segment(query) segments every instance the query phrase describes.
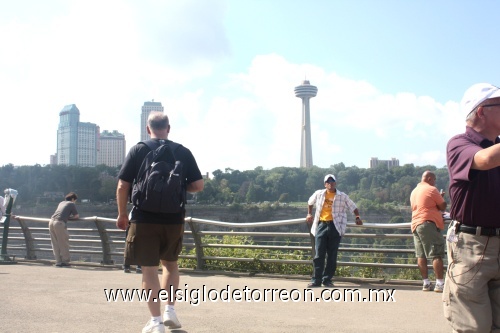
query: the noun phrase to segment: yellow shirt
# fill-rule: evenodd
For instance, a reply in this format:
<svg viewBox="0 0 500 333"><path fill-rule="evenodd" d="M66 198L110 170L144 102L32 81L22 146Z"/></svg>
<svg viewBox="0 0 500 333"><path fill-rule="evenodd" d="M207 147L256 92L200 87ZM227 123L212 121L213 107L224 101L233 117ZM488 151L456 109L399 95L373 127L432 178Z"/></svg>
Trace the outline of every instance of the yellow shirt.
<svg viewBox="0 0 500 333"><path fill-rule="evenodd" d="M326 191L325 195L325 199L321 212L320 217L319 217L321 221L328 221L333 220L332 210L333 202L336 193L334 191L333 193Z"/></svg>

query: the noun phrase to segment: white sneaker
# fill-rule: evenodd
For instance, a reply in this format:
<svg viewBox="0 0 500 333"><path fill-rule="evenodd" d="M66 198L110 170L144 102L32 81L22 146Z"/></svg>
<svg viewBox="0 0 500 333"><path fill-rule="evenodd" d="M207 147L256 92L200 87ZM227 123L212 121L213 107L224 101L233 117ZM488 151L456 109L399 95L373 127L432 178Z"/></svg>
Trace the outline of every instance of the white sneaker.
<svg viewBox="0 0 500 333"><path fill-rule="evenodd" d="M151 320L149 320L145 327L142 329L142 333L165 333L165 328L163 324L163 323L160 322L156 323Z"/></svg>
<svg viewBox="0 0 500 333"><path fill-rule="evenodd" d="M431 289L431 283L427 284L424 284L422 288L423 291L430 291Z"/></svg>
<svg viewBox="0 0 500 333"><path fill-rule="evenodd" d="M434 292L441 293L443 292L444 288L444 284L440 284L436 283L434 288Z"/></svg>
<svg viewBox="0 0 500 333"><path fill-rule="evenodd" d="M181 324L176 315L175 311L171 311L165 310L163 320L164 318L164 325L168 327L170 329L176 329L181 328Z"/></svg>

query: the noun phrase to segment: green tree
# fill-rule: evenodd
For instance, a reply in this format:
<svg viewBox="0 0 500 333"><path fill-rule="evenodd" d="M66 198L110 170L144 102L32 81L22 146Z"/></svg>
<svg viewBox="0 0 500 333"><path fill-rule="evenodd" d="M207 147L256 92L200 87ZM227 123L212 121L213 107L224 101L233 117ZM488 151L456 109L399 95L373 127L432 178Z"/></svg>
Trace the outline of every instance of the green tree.
<svg viewBox="0 0 500 333"><path fill-rule="evenodd" d="M289 197L288 193L282 193L279 198L278 201L278 202L283 203L288 202L288 197Z"/></svg>
<svg viewBox="0 0 500 333"><path fill-rule="evenodd" d="M103 201L109 201L109 199L114 199L116 196L116 191L118 180L112 177L106 177L108 178L103 179L101 183L101 187L99 188L98 195L98 200Z"/></svg>

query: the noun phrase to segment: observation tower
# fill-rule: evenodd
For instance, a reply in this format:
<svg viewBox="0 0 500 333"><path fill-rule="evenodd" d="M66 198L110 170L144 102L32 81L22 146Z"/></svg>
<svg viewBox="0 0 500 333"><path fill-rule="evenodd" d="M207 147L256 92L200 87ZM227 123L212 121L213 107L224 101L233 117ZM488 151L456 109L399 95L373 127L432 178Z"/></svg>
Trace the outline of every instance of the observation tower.
<svg viewBox="0 0 500 333"><path fill-rule="evenodd" d="M308 80L304 80L301 85L294 88L295 96L302 99L302 117L301 140L301 148L300 163L300 167L309 168L313 166L312 153L311 135L310 122L310 107L309 102L310 98L315 97L318 90L316 86L312 86Z"/></svg>

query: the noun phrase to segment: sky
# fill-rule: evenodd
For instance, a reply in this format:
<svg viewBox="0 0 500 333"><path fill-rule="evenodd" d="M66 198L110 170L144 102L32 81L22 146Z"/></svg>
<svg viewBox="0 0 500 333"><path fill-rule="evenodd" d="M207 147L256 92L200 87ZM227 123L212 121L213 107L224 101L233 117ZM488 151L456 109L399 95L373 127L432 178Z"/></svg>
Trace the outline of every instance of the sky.
<svg viewBox="0 0 500 333"><path fill-rule="evenodd" d="M140 112L145 100L161 102L172 124L169 139L181 143L192 151L203 174L228 168L243 171L257 168L300 167L302 101L294 95L294 88L306 79L318 88L317 96L310 100L313 164L324 169L339 163L367 169L372 156L383 160L396 158L403 164L446 166L446 141L465 130L465 115L460 112L460 101L467 87L480 81L500 85L499 43L496 34L500 29L500 2L481 0L474 1L326 0L136 0L59 0L0 0L0 129L3 140L0 165L47 165L57 150L57 132L60 111L68 104L75 104L80 111L80 121L95 123L103 130L117 130L125 135L128 149L140 140Z"/></svg>

